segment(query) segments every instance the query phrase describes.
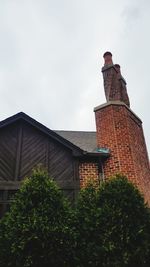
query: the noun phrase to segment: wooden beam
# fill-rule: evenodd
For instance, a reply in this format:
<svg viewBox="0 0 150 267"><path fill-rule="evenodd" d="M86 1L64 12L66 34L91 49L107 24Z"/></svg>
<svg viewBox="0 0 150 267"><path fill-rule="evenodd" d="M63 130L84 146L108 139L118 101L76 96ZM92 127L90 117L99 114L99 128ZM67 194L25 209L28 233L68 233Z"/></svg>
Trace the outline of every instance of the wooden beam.
<svg viewBox="0 0 150 267"><path fill-rule="evenodd" d="M16 154L16 159L15 174L15 181L18 180L19 176L20 164L21 158L22 142L23 128L21 122L20 125L18 133L17 147Z"/></svg>

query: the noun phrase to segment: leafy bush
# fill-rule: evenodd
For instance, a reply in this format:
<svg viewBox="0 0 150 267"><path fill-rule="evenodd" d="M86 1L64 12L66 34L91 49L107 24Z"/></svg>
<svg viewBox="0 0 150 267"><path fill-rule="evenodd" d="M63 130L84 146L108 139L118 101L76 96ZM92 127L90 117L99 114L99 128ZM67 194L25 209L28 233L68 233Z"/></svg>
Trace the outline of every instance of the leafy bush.
<svg viewBox="0 0 150 267"><path fill-rule="evenodd" d="M144 203L144 199L136 188L124 177L118 176L104 183L98 188L93 187L91 184L86 188L82 190L77 204L76 221L77 219L76 230L78 233L78 239L76 251L79 266L103 266L108 267L141 266L150 266L146 265L149 242L149 234L148 234L150 226L149 209Z"/></svg>
<svg viewBox="0 0 150 267"><path fill-rule="evenodd" d="M1 221L0 226L0 266L24 267L31 266L37 267L56 266L68 266L69 261L72 256L71 244L72 236L72 231L70 225L71 217L72 217L70 208L67 201L57 186L48 176L44 171L34 171L32 175L25 180L21 188L17 194L9 212Z"/></svg>
<svg viewBox="0 0 150 267"><path fill-rule="evenodd" d="M9 212L3 218L0 223L0 266L5 267L69 267L146 267L150 266L149 256L150 252L150 216L148 207L144 204L144 200L138 190L124 177L118 176L108 181L103 183L98 187L91 183L88 184L86 188L82 189L75 207L71 207L57 186L48 176L44 171L35 171L31 176L25 180L21 188L17 194Z"/></svg>
<svg viewBox="0 0 150 267"><path fill-rule="evenodd" d="M137 188L132 185L125 177L117 176L117 177L102 185L99 190L98 195L98 199L100 204L101 212L101 216L102 242L102 246L104 250L104 266L133 266L145 266L146 262L146 256L148 245L149 214L148 207L144 203L144 199L141 195Z"/></svg>
<svg viewBox="0 0 150 267"><path fill-rule="evenodd" d="M101 260L101 231L99 227L100 225L100 211L98 203L97 195L97 191L94 185L90 182L87 186L87 187L81 190L79 196L76 207L75 216L76 220L75 221L75 230L77 239L76 246L76 261L75 266L81 266L79 267L87 266L85 267L92 266L100 266Z"/></svg>

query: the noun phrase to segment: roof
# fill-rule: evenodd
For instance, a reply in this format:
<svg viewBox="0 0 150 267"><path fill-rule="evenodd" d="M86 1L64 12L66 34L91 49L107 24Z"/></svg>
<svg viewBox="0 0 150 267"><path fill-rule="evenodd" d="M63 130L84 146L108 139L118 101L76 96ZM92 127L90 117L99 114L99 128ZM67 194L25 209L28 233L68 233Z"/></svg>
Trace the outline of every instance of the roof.
<svg viewBox="0 0 150 267"><path fill-rule="evenodd" d="M0 129L5 127L11 124L21 120L26 122L42 132L50 137L51 137L55 140L69 148L73 151L74 151L74 154L79 155L83 154L83 150L72 143L66 139L59 135L54 131L48 128L31 117L26 114L22 112L20 112L2 121L0 121Z"/></svg>
<svg viewBox="0 0 150 267"><path fill-rule="evenodd" d="M101 149L102 148L97 148L96 141L96 132L73 131L52 130L48 128L23 112L20 112L2 121L0 121L0 129L15 122L19 120L21 120L25 121L42 132L53 138L55 140L64 145L72 150L74 155L77 156L98 156L103 157L105 158L109 156L109 151Z"/></svg>
<svg viewBox="0 0 150 267"><path fill-rule="evenodd" d="M85 151L90 153L95 152L97 151L96 136L96 132L92 131L71 131L59 130L55 130L55 132L75 145L81 149Z"/></svg>

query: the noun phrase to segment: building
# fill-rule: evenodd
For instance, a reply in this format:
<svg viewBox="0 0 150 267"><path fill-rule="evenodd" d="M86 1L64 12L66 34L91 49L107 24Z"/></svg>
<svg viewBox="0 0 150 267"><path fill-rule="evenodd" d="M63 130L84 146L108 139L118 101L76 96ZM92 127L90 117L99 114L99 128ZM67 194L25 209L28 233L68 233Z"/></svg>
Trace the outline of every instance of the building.
<svg viewBox="0 0 150 267"><path fill-rule="evenodd" d="M102 69L104 80L104 88L107 102L99 106L94 109L96 121L96 132L68 131L57 131L51 130L27 115L23 112L19 113L0 122L0 215L2 216L7 209L15 192L20 186L22 179L31 173L31 170L40 164L47 170L50 176L54 178L65 193L70 199L74 200L80 188L86 184L89 179L93 179L99 182L117 173L121 173L127 176L129 180L136 184L145 197L145 200L150 203L150 173L148 156L141 121L131 110L125 81L121 74L119 65L112 62L112 56L110 52L104 53L104 66Z"/></svg>

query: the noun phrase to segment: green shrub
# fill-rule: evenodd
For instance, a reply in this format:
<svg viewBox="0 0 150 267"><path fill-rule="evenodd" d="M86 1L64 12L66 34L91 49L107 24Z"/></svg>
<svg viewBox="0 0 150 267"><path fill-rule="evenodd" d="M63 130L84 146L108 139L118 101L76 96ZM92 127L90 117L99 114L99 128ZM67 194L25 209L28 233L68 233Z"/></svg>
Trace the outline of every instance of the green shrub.
<svg viewBox="0 0 150 267"><path fill-rule="evenodd" d="M98 197L100 205L101 211L101 215L102 245L104 253L104 259L103 257L104 266L110 266L114 267L125 266L142 266L146 266L146 257L148 245L149 212L148 207L144 204L144 200L137 188L132 185L126 178L118 175L118 176L114 178L108 182L103 184L100 188L98 192Z"/></svg>
<svg viewBox="0 0 150 267"><path fill-rule="evenodd" d="M72 237L72 231L70 225L71 219L72 217L71 210L67 201L57 186L48 176L44 171L34 171L32 175L25 180L21 188L17 194L9 212L1 221L0 226L0 266L24 267L31 266L35 267L58 266L68 266L68 263L72 257L72 247L71 243Z"/></svg>
<svg viewBox="0 0 150 267"><path fill-rule="evenodd" d="M99 264L101 261L101 237L99 225L100 225L100 210L98 206L97 197L97 191L95 187L92 183L89 183L86 188L82 189L80 192L76 207L76 212L75 229L77 241L76 244L76 262L75 267L78 266L82 267L87 266L85 267L92 266L100 266Z"/></svg>
<svg viewBox="0 0 150 267"><path fill-rule="evenodd" d="M22 187L18 192L12 205L9 213L4 216L0 223L0 266L7 267L70 267L150 267L149 255L150 247L150 216L148 207L144 204L144 200L137 188L132 185L126 178L118 175L110 180L103 183L98 187L91 183L88 184L86 188L82 189L75 207L71 207L57 186L48 176L44 171L34 171L32 175L24 181Z"/></svg>
<svg viewBox="0 0 150 267"><path fill-rule="evenodd" d="M148 207L144 204L144 200L136 187L135 187L124 177L117 175L116 177L106 182L102 183L100 187L96 188L91 185L82 190L77 205L76 218L77 222L76 230L78 234L78 240L76 250L77 259L80 266L95 266L116 267L133 266L131 267L144 266L150 266L146 264L148 252L149 240L149 228L150 220Z"/></svg>

